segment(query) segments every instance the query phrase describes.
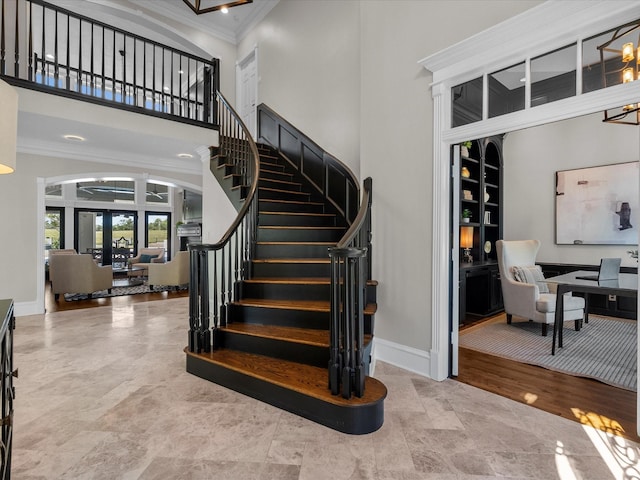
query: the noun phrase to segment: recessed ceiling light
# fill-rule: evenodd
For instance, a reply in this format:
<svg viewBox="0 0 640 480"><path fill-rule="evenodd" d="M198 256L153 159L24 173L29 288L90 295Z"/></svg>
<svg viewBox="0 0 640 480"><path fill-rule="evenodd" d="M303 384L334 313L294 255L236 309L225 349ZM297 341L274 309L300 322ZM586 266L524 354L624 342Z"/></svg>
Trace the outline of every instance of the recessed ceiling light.
<svg viewBox="0 0 640 480"><path fill-rule="evenodd" d="M184 74L184 71L183 70L179 70L178 72L180 75Z"/></svg>
<svg viewBox="0 0 640 480"><path fill-rule="evenodd" d="M220 10L223 14L227 14L229 10L228 9L226 6L223 6Z"/></svg>
<svg viewBox="0 0 640 480"><path fill-rule="evenodd" d="M526 83L526 77L521 77L519 81L524 83L525 81Z"/></svg>
<svg viewBox="0 0 640 480"><path fill-rule="evenodd" d="M55 58L56 57L52 54L48 53L45 56L46 58L50 60L54 60Z"/></svg>
<svg viewBox="0 0 640 480"><path fill-rule="evenodd" d="M171 89L167 86L164 86L163 89L166 93L167 92Z"/></svg>
<svg viewBox="0 0 640 480"><path fill-rule="evenodd" d="M86 138L76 135L66 134L68 135L64 135L64 138L68 140L77 141L81 142L86 140L84 139Z"/></svg>
<svg viewBox="0 0 640 480"><path fill-rule="evenodd" d="M193 155L188 153L179 153L177 156L180 158L193 158Z"/></svg>

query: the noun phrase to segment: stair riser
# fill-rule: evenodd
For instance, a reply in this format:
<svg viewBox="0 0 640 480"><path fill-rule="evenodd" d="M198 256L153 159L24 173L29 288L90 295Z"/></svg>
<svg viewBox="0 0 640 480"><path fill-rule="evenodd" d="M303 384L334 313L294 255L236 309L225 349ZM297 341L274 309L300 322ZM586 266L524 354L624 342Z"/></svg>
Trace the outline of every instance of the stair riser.
<svg viewBox="0 0 640 480"><path fill-rule="evenodd" d="M223 345L226 348L292 361L298 362L318 367L327 367L329 358L329 348L289 342L275 339L265 338L225 331L223 337Z"/></svg>
<svg viewBox="0 0 640 480"><path fill-rule="evenodd" d="M324 207L322 204L308 203L284 203L271 201L260 198L259 205L259 210L263 211L280 212L312 213L324 213Z"/></svg>
<svg viewBox="0 0 640 480"><path fill-rule="evenodd" d="M267 190L261 189L259 195L261 200L275 199L278 200L289 200L307 202L310 200L310 193L279 191Z"/></svg>
<svg viewBox="0 0 640 480"><path fill-rule="evenodd" d="M257 307L243 305L231 304L228 309L228 322L240 322L302 328L328 330L330 326L330 313L326 312L295 310ZM372 320L372 315L364 315L364 334L371 334Z"/></svg>
<svg viewBox="0 0 640 480"><path fill-rule="evenodd" d="M300 184L293 182L273 180L274 179L266 179L261 176L261 177L258 183L259 187L263 187L289 191L295 192L299 192L302 190L302 186Z"/></svg>
<svg viewBox="0 0 640 480"><path fill-rule="evenodd" d="M255 277L274 277L278 278L289 277L330 277L330 263L312 264L275 263L253 263L253 273Z"/></svg>
<svg viewBox="0 0 640 480"><path fill-rule="evenodd" d="M259 225L268 226L336 226L336 221L335 216L297 215L276 214L264 213L259 213Z"/></svg>
<svg viewBox="0 0 640 480"><path fill-rule="evenodd" d="M287 181L291 183L293 175L287 173L275 171L269 171L273 170L265 166L266 170L261 169L260 174L261 179L270 180Z"/></svg>
<svg viewBox="0 0 640 480"><path fill-rule="evenodd" d="M260 162L260 166L261 170L263 169L275 171L284 172L285 170L285 166L278 163L271 159L265 159L261 158Z"/></svg>
<svg viewBox="0 0 640 480"><path fill-rule="evenodd" d="M274 229L268 228L259 228L257 237L258 241L306 241L335 242L337 243L344 234L344 230L312 229L296 229L278 228Z"/></svg>
<svg viewBox="0 0 640 480"><path fill-rule="evenodd" d="M255 254L257 259L276 258L328 258L328 246L324 245L319 245L297 244L287 245L257 244L255 248Z"/></svg>
<svg viewBox="0 0 640 480"><path fill-rule="evenodd" d="M243 298L286 300L297 300L328 301L330 298L330 284L293 284L265 283L243 282L242 289ZM366 303L376 303L376 285L367 285L366 290Z"/></svg>

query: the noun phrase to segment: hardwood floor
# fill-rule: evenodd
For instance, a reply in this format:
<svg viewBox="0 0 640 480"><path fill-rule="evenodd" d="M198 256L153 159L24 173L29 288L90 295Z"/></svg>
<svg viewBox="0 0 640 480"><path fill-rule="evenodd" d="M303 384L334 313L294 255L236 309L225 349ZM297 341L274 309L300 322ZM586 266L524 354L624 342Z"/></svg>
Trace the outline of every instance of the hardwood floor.
<svg viewBox="0 0 640 480"><path fill-rule="evenodd" d="M604 384L595 380L568 375L467 349L459 348L459 375L455 378L460 382L474 386L583 424L588 424L601 430L614 432L636 442L640 442L640 438L636 432L636 393ZM506 321L504 315L490 318L489 322ZM475 324L470 328L482 328L482 324Z"/></svg>
<svg viewBox="0 0 640 480"><path fill-rule="evenodd" d="M156 293L148 293L101 298L72 301L65 301L62 295L56 303L50 287L50 282L47 281L45 285L45 308L47 313L80 309L102 306L124 306L136 303L157 300L162 300L171 298L188 297L188 290L162 292Z"/></svg>

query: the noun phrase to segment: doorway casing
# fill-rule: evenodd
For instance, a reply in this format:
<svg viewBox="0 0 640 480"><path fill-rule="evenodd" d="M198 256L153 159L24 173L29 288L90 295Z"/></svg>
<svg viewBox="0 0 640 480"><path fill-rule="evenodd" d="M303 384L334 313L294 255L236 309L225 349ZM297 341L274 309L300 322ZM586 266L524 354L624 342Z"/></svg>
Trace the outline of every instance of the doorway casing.
<svg viewBox="0 0 640 480"><path fill-rule="evenodd" d="M640 82L633 82L583 94L578 87L576 96L550 103L489 119L487 100L487 75L523 61L529 66L530 59L603 32L639 17L640 13L637 2L631 0L616 2L600 1L546 2L455 45L425 58L418 62L433 74L432 92L433 102L433 167L432 286L430 377L440 380L447 378L451 367L448 347L458 348L455 335L451 336L450 325L458 326L458 289L454 277L459 268L457 250L454 256L451 240L451 223L459 220L451 215L451 146L466 140L504 133L594 113L610 108L637 102L640 95ZM484 81L483 108L483 120L451 129L451 87L482 76ZM581 67L581 49L577 48L576 64ZM524 89L531 91L528 78Z"/></svg>

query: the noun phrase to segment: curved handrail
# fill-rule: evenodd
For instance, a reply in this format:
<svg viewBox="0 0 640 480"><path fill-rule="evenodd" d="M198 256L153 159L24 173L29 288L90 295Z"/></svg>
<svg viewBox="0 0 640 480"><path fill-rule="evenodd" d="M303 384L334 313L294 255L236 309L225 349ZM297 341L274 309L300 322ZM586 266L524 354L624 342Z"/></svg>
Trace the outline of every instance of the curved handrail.
<svg viewBox="0 0 640 480"><path fill-rule="evenodd" d="M247 128L240 118L236 111L231 107L223 95L219 92L217 92L218 99L222 102L236 120L241 128L249 144L254 161L254 173L249 192L244 202L235 219L224 234L222 236L219 241L214 244L201 244L193 245L192 249L199 250L217 250L224 247L228 242L232 235L237 229L248 211L258 188L258 184L260 168L259 155L257 146Z"/></svg>
<svg viewBox="0 0 640 480"><path fill-rule="evenodd" d="M350 227L334 248L345 248L349 246L365 225L372 201L372 181L371 177L367 177L363 183L363 198L357 215Z"/></svg>
<svg viewBox="0 0 640 480"><path fill-rule="evenodd" d="M217 243L211 244L189 244L190 258L189 329L189 350L193 352L210 351L219 345L219 325L226 325L227 309L236 294L235 285L249 276L249 266L252 257L257 217L256 202L260 169L258 149L251 135L239 116L220 92L217 92L220 142L221 147L241 178L241 189L250 182L249 190L236 217ZM210 330L210 295L212 295L213 317L213 324ZM249 165L249 155L253 157L253 163Z"/></svg>

